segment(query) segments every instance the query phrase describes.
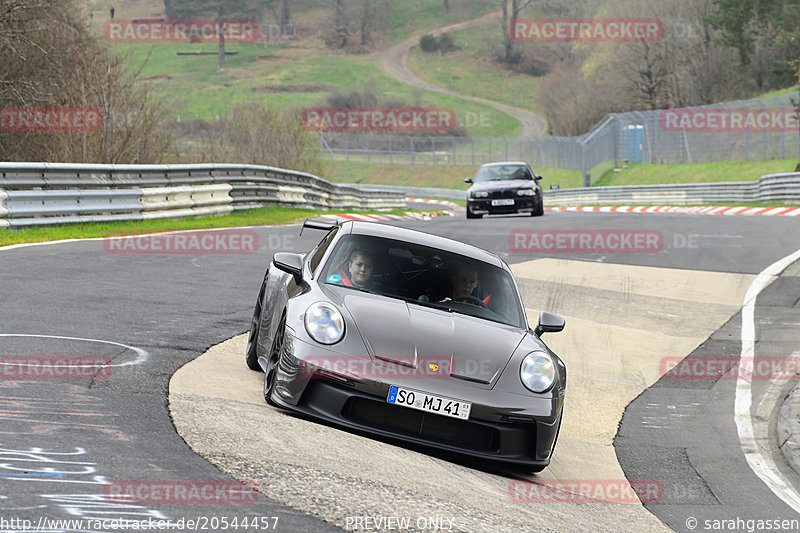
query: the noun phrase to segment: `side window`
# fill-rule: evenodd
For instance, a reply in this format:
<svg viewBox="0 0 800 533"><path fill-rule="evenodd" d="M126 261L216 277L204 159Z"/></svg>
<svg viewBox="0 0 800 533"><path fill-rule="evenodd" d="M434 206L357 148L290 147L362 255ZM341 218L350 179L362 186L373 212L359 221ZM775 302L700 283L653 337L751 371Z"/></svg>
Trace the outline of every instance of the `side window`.
<svg viewBox="0 0 800 533"><path fill-rule="evenodd" d="M312 253L309 265L313 275L316 275L316 271L324 255L338 231L339 227L337 226L331 230L321 242L320 242Z"/></svg>

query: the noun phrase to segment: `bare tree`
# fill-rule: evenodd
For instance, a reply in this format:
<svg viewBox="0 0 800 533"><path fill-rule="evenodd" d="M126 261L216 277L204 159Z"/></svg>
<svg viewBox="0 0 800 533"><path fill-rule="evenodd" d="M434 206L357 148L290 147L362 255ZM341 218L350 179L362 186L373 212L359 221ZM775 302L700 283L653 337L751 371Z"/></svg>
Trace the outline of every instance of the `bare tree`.
<svg viewBox="0 0 800 533"><path fill-rule="evenodd" d="M347 46L349 37L346 0L334 0L334 9L333 24L335 35L335 44L336 48L343 48Z"/></svg>
<svg viewBox="0 0 800 533"><path fill-rule="evenodd" d="M510 32L510 26L519 16L521 11L537 0L510 0L510 10L509 7L509 0L501 0L503 37L504 45L502 61L507 63L511 63L520 59L515 47L515 42Z"/></svg>
<svg viewBox="0 0 800 533"><path fill-rule="evenodd" d="M637 107L652 110L670 107L672 99L669 88L668 77L670 73L669 65L666 59L663 47L659 47L658 43L642 42L636 45L639 52L636 61L632 62L624 72L626 78L631 82L640 103Z"/></svg>
<svg viewBox="0 0 800 533"><path fill-rule="evenodd" d="M159 162L169 147L169 137L161 127L163 114L147 87L135 83L135 73L126 68L123 58L109 54L99 43L87 27L75 0L3 0L0 4L0 94L0 108L23 108L23 112L32 112L30 108L79 108L97 110L102 118L102 126L90 131L0 131L0 159L5 160L134 163Z"/></svg>
<svg viewBox="0 0 800 533"><path fill-rule="evenodd" d="M375 0L362 0L361 6L360 27L361 45L364 46L370 41L370 36L377 23L376 21L377 7Z"/></svg>
<svg viewBox="0 0 800 533"><path fill-rule="evenodd" d="M184 19L212 17L219 21L231 20L238 18L251 18L259 21L264 9L271 3L261 0L163 0L168 19ZM219 40L218 69L223 71L225 62L225 31L219 31Z"/></svg>
<svg viewBox="0 0 800 533"><path fill-rule="evenodd" d="M281 0L280 19L280 29L281 35L288 33L291 25L291 11L290 0Z"/></svg>
<svg viewBox="0 0 800 533"><path fill-rule="evenodd" d="M240 163L263 164L315 173L320 173L320 162L317 156L318 142L314 133L304 129L298 113L287 110L280 111L261 102L252 101L238 104L227 117L209 124L206 130L208 149L203 155L202 161L236 161Z"/></svg>

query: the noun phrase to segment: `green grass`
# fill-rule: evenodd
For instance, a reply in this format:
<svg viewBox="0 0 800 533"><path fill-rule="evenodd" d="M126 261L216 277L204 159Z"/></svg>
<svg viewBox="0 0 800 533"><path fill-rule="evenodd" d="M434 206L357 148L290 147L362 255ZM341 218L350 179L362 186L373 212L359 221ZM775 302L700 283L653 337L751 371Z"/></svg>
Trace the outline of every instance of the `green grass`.
<svg viewBox="0 0 800 533"><path fill-rule="evenodd" d="M213 56L176 56L175 51L215 51L215 43L185 45L165 44L116 44L118 52L126 55L130 64L142 69L140 78L151 85L155 94L171 113L167 118L184 120L198 118L209 120L228 114L236 104L251 100L266 101L278 108L299 108L323 105L327 95L335 91L361 88L366 84L373 86L376 92L390 98L400 99L411 105L449 108L453 110L459 123L464 124L471 135L513 135L521 131L517 120L486 105L432 92L421 92L404 84L399 84L380 69L376 55L331 55L319 50L307 49L295 44L267 45L256 43L231 44L226 49L240 52L226 59L226 69L222 72L217 71L217 58ZM482 117L483 124L470 118Z"/></svg>
<svg viewBox="0 0 800 533"><path fill-rule="evenodd" d="M236 212L228 215L193 217L181 219L160 219L140 221L124 221L104 223L67 224L46 227L34 227L17 230L7 229L0 229L0 246L68 239L105 237L171 231L250 226L262 226L297 223L307 217L316 217L326 212L318 210L289 208L269 206L261 208ZM380 211L381 214L404 214L409 210ZM379 213L376 211L366 211L363 213Z"/></svg>
<svg viewBox="0 0 800 533"><path fill-rule="evenodd" d="M419 165L333 161L327 161L327 170L324 178L336 183L363 183L420 187L434 187L466 190L468 186L463 180L468 177L472 178L480 165ZM535 167L535 171L544 177L541 183L546 190L550 184L557 184L562 188L581 186L580 171Z"/></svg>
<svg viewBox="0 0 800 533"><path fill-rule="evenodd" d="M785 172L792 172L797 164L796 159L761 161L737 161L702 164L678 164L670 165L648 164L631 165L614 173L612 161L591 169L592 186L630 185L740 181L755 180L764 175ZM327 161L325 178L333 182L350 183L365 183L422 187L433 187L457 189L467 189L463 179L474 175L479 165L421 165ZM544 189L549 189L551 184L557 184L561 189L583 187L582 178L579 171L573 170L534 167L535 172L544 177L541 183Z"/></svg>
<svg viewBox="0 0 800 533"><path fill-rule="evenodd" d="M767 99L772 97L788 95L794 95L797 99L798 95L798 86L794 86L789 88L773 91L769 93L756 96L761 99Z"/></svg>
<svg viewBox="0 0 800 533"><path fill-rule="evenodd" d="M384 30L393 41L399 41L413 34L433 29L466 20L478 17L498 9L498 3L479 0L451 0L450 13L444 13L442 0L405 0L401 3L390 4L386 15L383 19Z"/></svg>
<svg viewBox="0 0 800 533"><path fill-rule="evenodd" d="M534 112L538 112L535 96L539 81L536 77L507 70L494 61L497 50L502 48L499 23L495 21L487 24L453 32L450 35L461 49L447 54L425 53L417 46L410 52L408 62L410 69L421 78L461 94L482 98L518 107Z"/></svg>
<svg viewBox="0 0 800 533"><path fill-rule="evenodd" d="M797 164L798 159L787 159L783 160L751 161L732 161L696 164L633 164L616 173L611 169L602 173L598 180L593 180L593 185L599 186L620 185L666 184L673 183L698 183L757 180L761 176L774 173L793 172Z"/></svg>
<svg viewBox="0 0 800 533"><path fill-rule="evenodd" d="M521 128L515 119L488 106L436 93L422 92L396 81L385 74L378 63L377 53L361 54L346 54L327 49L320 38L301 34L301 40L274 44L229 42L225 49L238 55L226 56L226 69L222 72L217 71L217 56L177 56L176 52L214 52L219 49L217 43L113 44L111 49L127 58L128 63L141 72L139 79L153 87L154 93L165 105L170 120L199 118L208 120L227 115L237 103L252 100L266 101L278 108L301 108L323 104L325 97L333 91L357 88L370 84L385 97L403 100L413 106L445 107L453 110L459 123L466 125L470 135L517 135ZM383 31L374 33L378 46L387 46L387 39L399 40L413 33L480 16L492 10L495 6L479 0L454 1L449 14L444 14L441 0L406 0L401 4L384 6L380 14ZM315 34L317 26L325 33L329 28L331 5L319 0L311 0L292 6L295 22L306 27L306 32ZM163 3L159 0L139 0L118 11L120 18L153 17L163 16ZM101 14L92 22L99 37L107 14ZM471 117L481 117L484 123L471 125ZM87 2L92 8L99 9L95 2ZM351 5L353 17L357 9Z"/></svg>

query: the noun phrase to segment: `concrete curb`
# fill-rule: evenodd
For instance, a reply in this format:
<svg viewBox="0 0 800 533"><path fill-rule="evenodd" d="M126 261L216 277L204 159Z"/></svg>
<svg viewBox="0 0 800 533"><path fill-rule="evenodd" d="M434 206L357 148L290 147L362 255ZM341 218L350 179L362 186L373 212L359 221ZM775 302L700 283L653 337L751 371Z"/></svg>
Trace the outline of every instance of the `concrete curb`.
<svg viewBox="0 0 800 533"><path fill-rule="evenodd" d="M779 410L777 425L777 429L778 445L787 461L796 472L800 473L800 385L797 385L785 399Z"/></svg>
<svg viewBox="0 0 800 533"><path fill-rule="evenodd" d="M755 215L770 216L800 216L800 207L757 207L735 206L695 206L691 207L679 206L585 206L581 207L548 207L544 209L555 212L568 211L593 212L654 213L670 213L712 215L738 215L751 216Z"/></svg>
<svg viewBox="0 0 800 533"><path fill-rule="evenodd" d="M333 219L339 221L351 220L366 221L378 221L401 220L405 219L430 220L436 217L445 216L455 216L454 212L447 210L438 210L440 211L422 212L408 212L402 215L385 214L387 215L373 214L350 213L330 214L325 214L319 216L323 218Z"/></svg>

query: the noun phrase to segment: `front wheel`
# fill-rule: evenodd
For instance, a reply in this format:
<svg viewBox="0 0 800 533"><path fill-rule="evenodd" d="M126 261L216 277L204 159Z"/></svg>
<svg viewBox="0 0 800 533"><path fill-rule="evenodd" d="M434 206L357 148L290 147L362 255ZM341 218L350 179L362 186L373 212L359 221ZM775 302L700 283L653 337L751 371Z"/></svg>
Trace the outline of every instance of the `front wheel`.
<svg viewBox="0 0 800 533"><path fill-rule="evenodd" d="M466 214L466 218L469 219L479 219L484 215L478 214L471 213L467 208Z"/></svg>
<svg viewBox="0 0 800 533"><path fill-rule="evenodd" d="M543 203L539 203L536 207L532 212L532 216L541 216L544 214L544 210Z"/></svg>
<svg viewBox="0 0 800 533"><path fill-rule="evenodd" d="M260 333L261 323L262 305L267 283L266 277L262 284L255 307L249 332L245 357L247 366L252 370L260 371L262 370L258 362L258 358L257 347Z"/></svg>

